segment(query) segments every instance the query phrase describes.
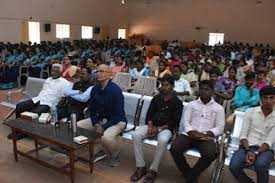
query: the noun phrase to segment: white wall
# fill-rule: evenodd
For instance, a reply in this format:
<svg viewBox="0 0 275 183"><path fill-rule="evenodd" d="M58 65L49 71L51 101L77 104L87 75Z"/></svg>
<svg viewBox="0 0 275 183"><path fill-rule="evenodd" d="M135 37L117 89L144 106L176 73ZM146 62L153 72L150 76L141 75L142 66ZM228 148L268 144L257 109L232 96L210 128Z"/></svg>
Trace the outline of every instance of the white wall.
<svg viewBox="0 0 275 183"><path fill-rule="evenodd" d="M260 1L252 0L129 0L128 4L130 33L144 34L155 39L177 39L189 41L195 40L204 42L208 42L208 32L221 32L225 33L225 39L232 41L254 42L263 43L271 43L275 47L275 21L274 16L275 0L261 0L262 3L256 3ZM197 25L198 26L203 28L200 30L196 30Z"/></svg>
<svg viewBox="0 0 275 183"><path fill-rule="evenodd" d="M17 42L21 40L21 26L22 22L31 20L41 22L41 40L56 40L55 35L55 23L66 23L71 24L71 39L81 39L81 25L87 25L105 27L109 27L110 37L116 37L118 28L125 24L123 7L120 7L120 0L0 0L0 41L8 41ZM50 33L44 33L44 23L50 23L52 24Z"/></svg>

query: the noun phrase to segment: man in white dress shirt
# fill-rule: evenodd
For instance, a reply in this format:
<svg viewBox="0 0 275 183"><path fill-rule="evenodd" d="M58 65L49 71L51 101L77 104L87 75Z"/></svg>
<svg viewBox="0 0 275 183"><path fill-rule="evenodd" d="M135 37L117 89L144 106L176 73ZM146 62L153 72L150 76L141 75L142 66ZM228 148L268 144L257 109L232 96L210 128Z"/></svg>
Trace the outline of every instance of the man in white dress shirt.
<svg viewBox="0 0 275 183"><path fill-rule="evenodd" d="M186 80L183 78L181 78L182 72L181 67L177 65L176 64L173 68L172 73L175 80L174 85L174 90L178 96L191 95L191 90L190 83Z"/></svg>
<svg viewBox="0 0 275 183"><path fill-rule="evenodd" d="M224 129L225 121L225 115L223 107L214 101L213 97L214 91L213 85L211 81L205 80L200 82L199 87L199 92L200 98L197 100L191 102L185 107L185 111L181 120L179 136L176 138L172 144L171 153L174 160L178 168L182 173L188 183L196 182L196 180L201 173L211 165L212 161L215 160L217 155L215 138L223 133ZM182 153L192 148L196 148L201 154L201 158L197 162L193 168L190 167Z"/></svg>
<svg viewBox="0 0 275 183"><path fill-rule="evenodd" d="M64 88L68 87L73 84L61 77L62 66L59 64L53 64L51 72L51 77L47 78L45 82L42 89L37 97L21 102L16 105L16 118L19 118L21 113L27 111L39 114L49 112L51 108L53 111L60 100L63 95L64 97ZM9 138L11 137L9 134Z"/></svg>
<svg viewBox="0 0 275 183"><path fill-rule="evenodd" d="M268 171L271 164L274 158L274 152L272 146L275 142L275 113L274 109L275 103L275 88L271 86L267 86L260 90L261 106L251 108L246 111L240 137L240 146L239 150L235 152L231 160L230 165L230 171L239 182L246 182L251 183L254 181L245 174L243 169L253 167L257 174L257 183L268 183L269 179L269 175Z"/></svg>

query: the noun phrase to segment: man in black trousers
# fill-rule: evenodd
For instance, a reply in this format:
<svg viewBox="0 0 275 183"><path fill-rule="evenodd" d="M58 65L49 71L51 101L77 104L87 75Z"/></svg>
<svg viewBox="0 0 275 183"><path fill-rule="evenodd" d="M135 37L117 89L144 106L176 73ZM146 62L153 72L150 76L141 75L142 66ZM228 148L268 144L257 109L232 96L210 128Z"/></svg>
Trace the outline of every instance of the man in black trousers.
<svg viewBox="0 0 275 183"><path fill-rule="evenodd" d="M225 115L223 107L214 101L213 97L214 91L213 85L211 81L204 80L200 82L199 87L199 91L200 97L199 99L189 103L185 108L185 111L182 118L180 126L181 126L179 135L174 141L172 145L171 152L173 158L179 170L181 171L185 178L187 183L192 183L196 182L200 174L211 165L212 161L215 160L217 155L215 137L222 134L224 130L225 120ZM196 148L200 153L201 157L198 161L193 168L190 167L185 158L183 153L192 148Z"/></svg>

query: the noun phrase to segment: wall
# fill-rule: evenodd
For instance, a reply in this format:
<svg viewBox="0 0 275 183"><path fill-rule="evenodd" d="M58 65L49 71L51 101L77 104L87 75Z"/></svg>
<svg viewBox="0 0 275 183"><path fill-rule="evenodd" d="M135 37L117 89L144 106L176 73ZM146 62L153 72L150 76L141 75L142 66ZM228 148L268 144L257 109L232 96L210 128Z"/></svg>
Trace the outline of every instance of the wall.
<svg viewBox="0 0 275 183"><path fill-rule="evenodd" d="M99 25L104 28L103 32L111 37L117 38L117 28L129 28L129 33L145 34L155 39L166 39L195 40L204 42L208 41L208 32L224 32L227 40L233 41L254 42L270 43L275 47L275 23L273 10L275 7L275 0L262 0L263 3L257 5L256 0L128 0L126 5L122 6L119 0L1 0L0 9L0 41L6 41L17 42L23 40L22 35L22 22L27 21L32 17L32 20L41 22L41 40L56 40L55 35L55 23L67 23L71 24L71 39L81 39L80 25ZM44 23L52 23L52 31L49 33L44 33ZM95 35L95 38L101 38L101 35ZM202 27L196 31L195 27Z"/></svg>
<svg viewBox="0 0 275 183"><path fill-rule="evenodd" d="M121 7L118 0L46 0L1 0L0 9L0 41L6 41L17 42L23 39L21 34L22 30L22 22L30 20L41 22L41 40L56 40L55 35L55 23L66 23L71 24L71 39L81 39L81 25L89 25L96 26L96 25L106 28L112 38L117 36L117 29L126 24L124 7ZM50 33L44 33L44 23L50 23L52 24ZM95 35L95 38L100 38L100 35Z"/></svg>
<svg viewBox="0 0 275 183"><path fill-rule="evenodd" d="M156 39L167 39L196 40L205 42L208 41L208 32L221 32L225 33L225 39L233 41L254 42L270 43L275 47L275 21L274 16L275 0L262 0L261 5L255 0L133 0L128 2L128 5L130 33L145 34ZM201 27L201 30L196 30L195 27Z"/></svg>

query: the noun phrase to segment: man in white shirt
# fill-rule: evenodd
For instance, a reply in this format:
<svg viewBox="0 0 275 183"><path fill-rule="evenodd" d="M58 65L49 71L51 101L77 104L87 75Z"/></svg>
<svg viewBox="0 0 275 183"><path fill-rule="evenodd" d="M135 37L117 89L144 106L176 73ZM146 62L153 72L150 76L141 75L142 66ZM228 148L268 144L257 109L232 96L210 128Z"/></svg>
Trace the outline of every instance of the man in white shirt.
<svg viewBox="0 0 275 183"><path fill-rule="evenodd" d="M26 101L20 102L22 103L17 104L16 109L16 118L19 118L21 113L25 111L28 111L40 114L43 113L49 112L50 109L55 109L55 108L62 96L64 96L64 88L68 87L69 86L73 84L61 77L61 73L62 67L60 64L53 64L51 72L51 77L47 78L45 82L42 89L39 94L38 96Z"/></svg>
<svg viewBox="0 0 275 183"><path fill-rule="evenodd" d="M208 80L200 81L199 88L199 92L200 98L197 100L191 102L185 107L185 111L182 118L180 126L180 134L174 141L172 145L171 152L173 158L178 168L182 173L188 183L193 183L203 171L211 165L212 161L215 160L217 155L215 138L223 133L224 129L225 121L225 113L223 107L214 101L213 96L214 92L214 88L212 82ZM182 153L192 148L196 148L200 153L201 157L198 161L193 168L190 167Z"/></svg>
<svg viewBox="0 0 275 183"><path fill-rule="evenodd" d="M191 89L190 85L188 81L182 78L181 77L182 71L180 66L176 65L173 67L173 71L172 73L175 80L174 85L174 90L178 96L191 95Z"/></svg>
<svg viewBox="0 0 275 183"><path fill-rule="evenodd" d="M230 165L230 171L239 182L254 182L246 175L243 170L245 168L253 167L257 174L257 183L268 183L269 175L268 170L274 158L274 151L272 150L272 146L275 142L275 113L274 109L275 101L275 88L271 86L265 86L260 92L261 102L261 106L255 107L250 109L246 111L240 137L240 146L239 150L235 152L231 160Z"/></svg>

